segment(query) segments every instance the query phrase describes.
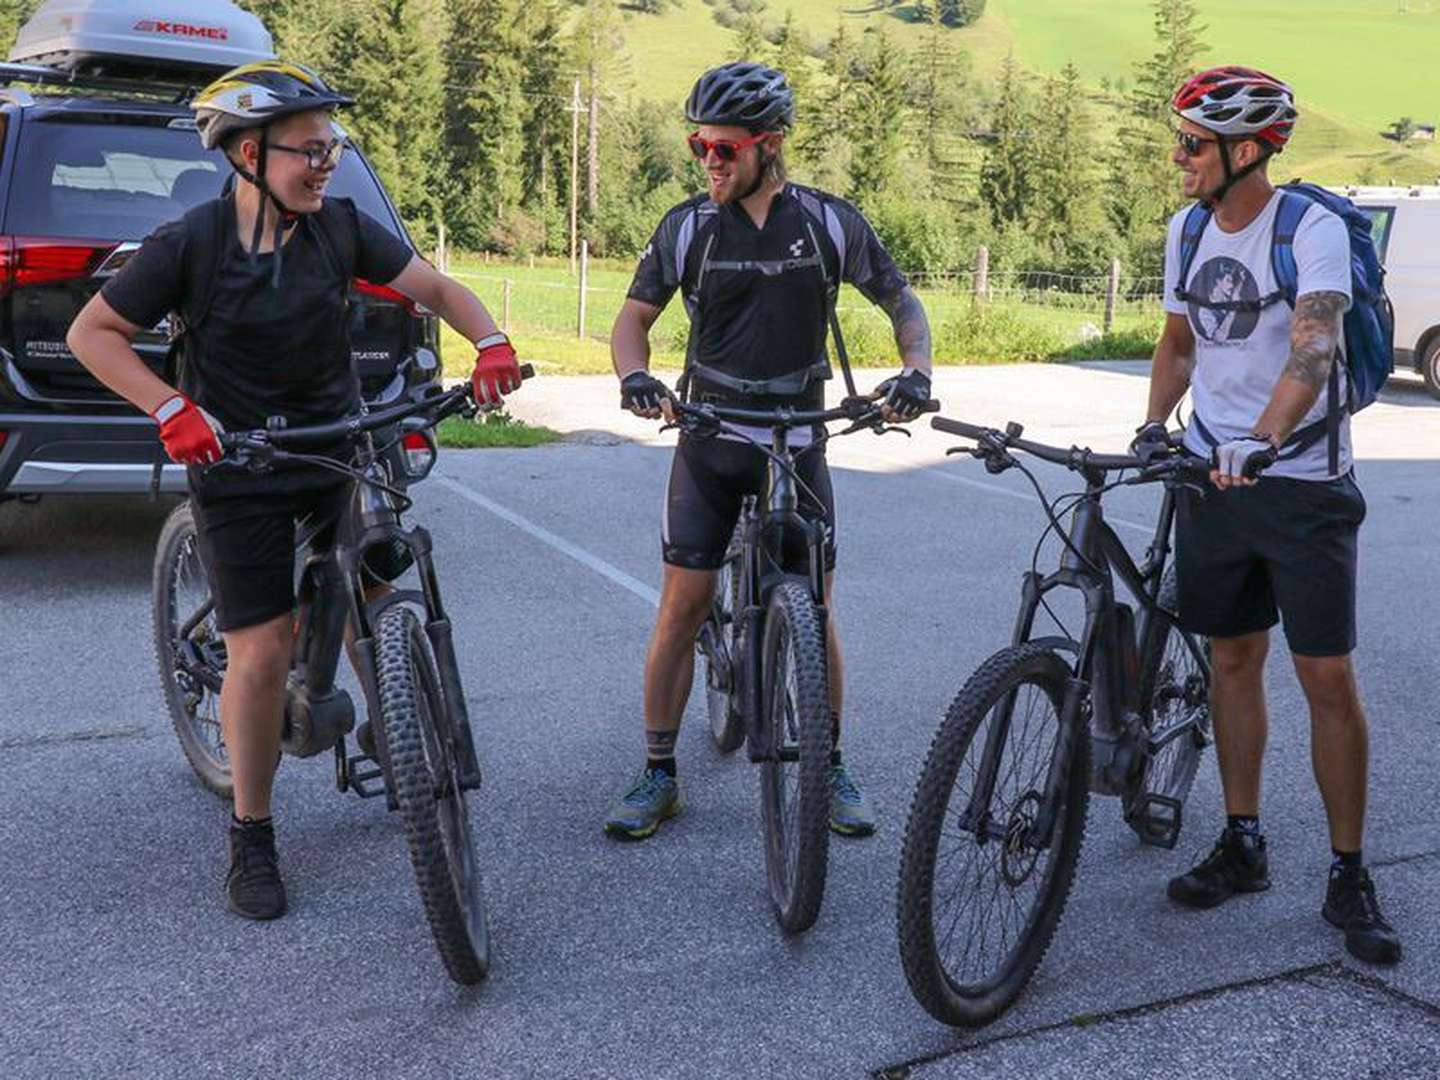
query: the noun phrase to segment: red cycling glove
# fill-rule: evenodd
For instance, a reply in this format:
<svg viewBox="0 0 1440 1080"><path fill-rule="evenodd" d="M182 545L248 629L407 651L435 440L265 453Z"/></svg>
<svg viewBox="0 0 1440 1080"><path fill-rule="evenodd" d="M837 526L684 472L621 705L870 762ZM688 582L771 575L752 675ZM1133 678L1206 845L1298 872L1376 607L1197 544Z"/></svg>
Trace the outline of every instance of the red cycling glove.
<svg viewBox="0 0 1440 1080"><path fill-rule="evenodd" d="M159 425L159 435L167 454L177 463L184 465L208 465L223 456L216 432L222 430L218 424L183 394L176 394L160 405L152 415Z"/></svg>
<svg viewBox="0 0 1440 1080"><path fill-rule="evenodd" d="M498 405L505 394L512 392L520 387L522 380L516 352L505 335L497 332L475 343L478 350L475 367L471 379L475 400L479 405Z"/></svg>

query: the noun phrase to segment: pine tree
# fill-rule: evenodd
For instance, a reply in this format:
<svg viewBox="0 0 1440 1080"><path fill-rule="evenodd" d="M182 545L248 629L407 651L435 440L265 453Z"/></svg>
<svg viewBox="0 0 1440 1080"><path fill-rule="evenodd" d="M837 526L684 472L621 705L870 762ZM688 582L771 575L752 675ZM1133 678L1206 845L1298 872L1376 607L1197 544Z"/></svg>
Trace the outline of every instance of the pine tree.
<svg viewBox="0 0 1440 1080"><path fill-rule="evenodd" d="M1030 96L1023 83L1023 73L1012 55L1004 61L990 124L989 138L980 173L980 193L995 226L1024 220L1034 192L1034 142L1032 135L1034 116Z"/></svg>
<svg viewBox="0 0 1440 1080"><path fill-rule="evenodd" d="M842 192L849 190L851 145L848 138L856 84L854 71L856 49L842 18L828 43L822 78L812 92L816 100L816 108L809 114L816 119L797 132L797 159L805 163L808 180L827 191Z"/></svg>
<svg viewBox="0 0 1440 1080"><path fill-rule="evenodd" d="M1097 164L1095 140L1090 129L1080 75L1073 62L1066 65L1059 77L1046 79L1038 115L1043 116L1045 137L1037 141L1033 152L1035 188L1030 224L1031 232L1059 263L1095 263L1105 255L1092 249L1103 243L1105 228L1096 168Z"/></svg>
<svg viewBox="0 0 1440 1080"><path fill-rule="evenodd" d="M740 60L765 61L771 48L765 37L760 15L757 9L742 14L734 29L735 39L733 47L734 59Z"/></svg>
<svg viewBox="0 0 1440 1080"><path fill-rule="evenodd" d="M488 247L497 224L520 206L523 194L523 132L527 103L522 95L524 72L522 57L524 44L518 29L519 12L513 0L449 0L453 26L444 48L446 79L444 137L448 168L446 174L447 224L458 244L473 248Z"/></svg>
<svg viewBox="0 0 1440 1080"><path fill-rule="evenodd" d="M347 121L411 230L425 243L430 241L439 207L432 179L440 174L441 158L442 79L441 42L446 39L444 12L438 0L371 0L365 17L357 20L346 40L349 62L344 68L343 87L358 99Z"/></svg>
<svg viewBox="0 0 1440 1080"><path fill-rule="evenodd" d="M582 126L585 130L582 165L587 219L593 222L599 207L601 166L601 157L605 141L601 116L620 100L620 93L628 77L629 59L625 51L622 15L617 0L587 0L568 40L571 67L580 73L582 99L591 103L589 119Z"/></svg>
<svg viewBox="0 0 1440 1080"><path fill-rule="evenodd" d="M560 33L563 17L559 0L535 0L522 6L522 29L524 76L523 91L527 108L523 134L526 205L538 215L546 239L557 234L567 217L570 118L566 107L570 93L570 77Z"/></svg>
<svg viewBox="0 0 1440 1080"><path fill-rule="evenodd" d="M853 149L850 191L852 197L862 204L885 189L897 175L909 108L907 102L907 55L898 48L883 31L876 31L865 61L864 76L857 90L848 126Z"/></svg>
<svg viewBox="0 0 1440 1080"><path fill-rule="evenodd" d="M1149 59L1137 65L1135 86L1132 98L1132 108L1140 116L1159 121L1168 121L1171 100L1176 90L1195 70L1197 59L1205 49L1203 38L1206 27L1198 24L1199 13L1194 0L1155 0L1153 24L1156 49Z"/></svg>
<svg viewBox="0 0 1440 1080"><path fill-rule="evenodd" d="M814 80L811 74L809 59L792 11L787 10L785 19L780 28L780 34L773 63L785 75L795 99L795 129L797 133L808 129L812 118L818 116L818 104L814 96ZM793 135L788 141L789 150L788 154L789 164L803 168L806 162L804 146Z"/></svg>
<svg viewBox="0 0 1440 1080"><path fill-rule="evenodd" d="M967 91L969 58L951 45L948 31L940 21L938 9L930 6L919 50L915 57L915 77L912 95L914 102L918 138L916 142L923 146L930 190L937 197L950 201L959 199L963 155L957 137L964 122L963 102Z"/></svg>
<svg viewBox="0 0 1440 1080"><path fill-rule="evenodd" d="M0 61L8 55L20 28L25 24L38 6L41 0L0 0Z"/></svg>

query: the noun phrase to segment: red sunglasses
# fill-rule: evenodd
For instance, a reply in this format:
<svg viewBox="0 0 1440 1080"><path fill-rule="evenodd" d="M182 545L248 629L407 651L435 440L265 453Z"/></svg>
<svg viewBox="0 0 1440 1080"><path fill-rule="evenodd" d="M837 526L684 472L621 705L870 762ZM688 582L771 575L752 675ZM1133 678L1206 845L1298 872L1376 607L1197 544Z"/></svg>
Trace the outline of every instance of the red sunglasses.
<svg viewBox="0 0 1440 1080"><path fill-rule="evenodd" d="M712 150L722 162L734 162L741 151L764 140L772 132L761 132L741 141L719 140L707 140L696 132L687 137L687 143L692 154L699 160L705 160Z"/></svg>

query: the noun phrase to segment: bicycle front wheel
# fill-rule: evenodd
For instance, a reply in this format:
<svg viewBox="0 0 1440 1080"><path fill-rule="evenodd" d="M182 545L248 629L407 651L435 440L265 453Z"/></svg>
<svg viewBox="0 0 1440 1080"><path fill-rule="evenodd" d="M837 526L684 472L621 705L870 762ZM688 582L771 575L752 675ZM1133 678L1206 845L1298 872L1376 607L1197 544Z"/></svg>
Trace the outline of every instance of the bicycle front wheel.
<svg viewBox="0 0 1440 1080"><path fill-rule="evenodd" d="M789 578L779 584L771 595L765 619L762 656L762 730L774 753L761 764L761 791L768 881L774 912L782 928L789 933L803 932L816 922L823 898L828 854L829 764L832 745L825 640L821 620L806 583Z"/></svg>
<svg viewBox="0 0 1440 1080"><path fill-rule="evenodd" d="M1022 645L997 652L974 673L952 703L931 745L915 793L903 843L897 902L900 953L909 985L918 1002L937 1020L956 1026L978 1026L996 1019L1018 997L1045 955L1068 898L1082 843L1088 799L1090 748L1087 730L1064 731L1061 717L1069 670L1056 653L1038 646ZM1060 778L1052 826L1045 836L1036 833L1052 766Z"/></svg>
<svg viewBox="0 0 1440 1080"><path fill-rule="evenodd" d="M482 893L479 860L474 847L465 793L459 785L458 762L450 720L428 641L413 611L396 605L382 614L376 632L376 680L389 776L405 827L411 859L427 919L446 970L455 982L469 986L483 980L489 968L490 940Z"/></svg>
<svg viewBox="0 0 1440 1080"><path fill-rule="evenodd" d="M224 642L212 609L182 639L181 631L211 601L208 580L197 546L197 533L188 499L176 507L167 518L159 537L152 573L153 646L164 698L179 742L185 757L204 786L224 799L233 797L233 783L221 726L219 699L227 660Z"/></svg>
<svg viewBox="0 0 1440 1080"><path fill-rule="evenodd" d="M724 753L734 752L744 740L743 714L737 706L735 682L738 659L734 653L737 600L739 585L738 563L739 551L734 542L716 576L711 614L701 632L702 638L706 638L700 650L705 662L706 699L712 737L717 748Z"/></svg>

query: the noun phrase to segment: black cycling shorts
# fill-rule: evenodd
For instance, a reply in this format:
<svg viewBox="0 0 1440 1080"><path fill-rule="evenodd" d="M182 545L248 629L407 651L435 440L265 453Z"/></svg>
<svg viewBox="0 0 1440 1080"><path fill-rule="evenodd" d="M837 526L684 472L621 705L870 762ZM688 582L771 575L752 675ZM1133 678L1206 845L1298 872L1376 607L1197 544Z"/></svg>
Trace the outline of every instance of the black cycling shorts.
<svg viewBox="0 0 1440 1080"><path fill-rule="evenodd" d="M662 523L662 554L665 563L690 569L712 570L721 567L746 494L764 497L767 480L767 457L757 446L734 439L681 437L672 463ZM803 486L797 486L800 514L810 520L823 520L825 534L824 553L825 569L833 570L836 562L834 497L823 447L796 451L796 472ZM787 568L802 573L807 566L807 550L802 539L788 540L784 554Z"/></svg>
<svg viewBox="0 0 1440 1080"><path fill-rule="evenodd" d="M353 482L347 480L321 489L204 499L190 498L200 554L205 566L219 630L230 631L257 625L295 610L296 520L310 518L331 523L314 539L312 547L320 551L333 542L336 524L353 497ZM413 560L408 553L371 548L365 555L364 566L368 581L389 581L401 575Z"/></svg>
<svg viewBox="0 0 1440 1080"><path fill-rule="evenodd" d="M1256 486L1221 491L1208 486L1203 496L1187 489L1179 493L1176 520L1176 565L1180 623L1187 631L1212 637L1235 637L1268 629L1281 619L1291 652L1306 656L1348 655L1356 646L1357 538L1367 507L1352 474L1330 481L1312 481L1263 476Z"/></svg>

